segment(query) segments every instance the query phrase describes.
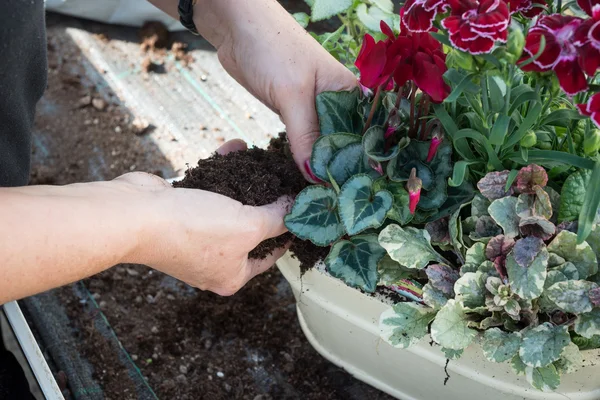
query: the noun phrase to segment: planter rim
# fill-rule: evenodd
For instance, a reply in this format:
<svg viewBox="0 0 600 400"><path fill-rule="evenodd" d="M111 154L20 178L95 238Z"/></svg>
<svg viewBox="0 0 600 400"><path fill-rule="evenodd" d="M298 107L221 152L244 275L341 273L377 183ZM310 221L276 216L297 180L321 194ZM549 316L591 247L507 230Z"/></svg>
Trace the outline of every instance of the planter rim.
<svg viewBox="0 0 600 400"><path fill-rule="evenodd" d="M446 358L440 350L439 346L433 347L429 345L430 339L429 334L418 343L406 349L397 349L380 339L378 324L380 312L391 305L374 296L369 296L333 277L326 272L322 263L316 265L300 278L299 271L299 262L291 256L289 251L277 264L287 280L299 294L299 296L311 296L317 304L329 313L343 316L343 318L359 328L370 333L378 338L377 348L388 346L393 350L410 352L429 361L443 369L446 364ZM570 398L580 400L595 400L600 399L600 386L591 391L584 393L570 391L564 394L559 391L549 393L538 391L532 387L527 389L513 382L503 381L502 386L498 387L498 379L495 375L489 376L474 368L462 358L457 360L451 360L447 366L448 371L458 374L496 389L507 394L517 395L525 398L542 400ZM311 331L307 323L305 314L302 310L300 297L297 301L298 317L302 328L309 341L317 351L334 363L346 369L358 378L390 394L398 393L397 389L392 388L387 384L372 377L358 366L350 366L344 363L321 344ZM334 303L328 295L336 288L348 294L348 297L354 297L348 291L352 292L361 297L360 302L364 304L371 313L376 313L377 320L369 318L361 318L358 312L352 313L351 305ZM600 357L600 349L582 351L586 360L582 368L594 366L589 359ZM479 353L483 359L482 351L478 340L469 346ZM323 286L327 286L329 291L319 290L317 281L324 281ZM580 371L562 376L563 380L572 375L576 375ZM502 365L483 360L492 366ZM404 393L402 399L408 399ZM306 288L310 288L310 292L306 292ZM358 302L354 298L353 303Z"/></svg>
<svg viewBox="0 0 600 400"><path fill-rule="evenodd" d="M17 302L13 301L8 303L4 304L3 308L8 321L26 358L46 400L65 400L52 373L25 318Z"/></svg>

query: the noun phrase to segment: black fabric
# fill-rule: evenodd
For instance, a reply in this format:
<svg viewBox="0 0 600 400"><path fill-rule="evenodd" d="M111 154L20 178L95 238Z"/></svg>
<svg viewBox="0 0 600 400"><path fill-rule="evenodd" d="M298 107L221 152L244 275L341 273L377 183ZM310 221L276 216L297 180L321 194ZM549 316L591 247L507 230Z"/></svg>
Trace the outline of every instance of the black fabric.
<svg viewBox="0 0 600 400"><path fill-rule="evenodd" d="M0 186L20 186L28 184L30 167L31 135L36 104L41 97L46 87L47 77L47 69L44 0L0 0Z"/></svg>
<svg viewBox="0 0 600 400"><path fill-rule="evenodd" d="M180 21L182 25L192 33L196 35L199 34L193 20L193 9L195 2L194 0L179 0L178 7L178 12L180 17Z"/></svg>
<svg viewBox="0 0 600 400"><path fill-rule="evenodd" d="M2 349L0 349L0 399L5 400L36 400L29 390L29 385L20 365L12 353Z"/></svg>

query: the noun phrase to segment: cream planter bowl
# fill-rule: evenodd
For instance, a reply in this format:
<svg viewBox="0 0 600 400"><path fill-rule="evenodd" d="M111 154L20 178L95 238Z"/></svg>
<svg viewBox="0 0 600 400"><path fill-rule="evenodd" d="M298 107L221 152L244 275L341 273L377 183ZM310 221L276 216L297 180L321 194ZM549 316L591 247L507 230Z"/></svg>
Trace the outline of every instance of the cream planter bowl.
<svg viewBox="0 0 600 400"><path fill-rule="evenodd" d="M409 349L397 349L380 339L378 324L380 314L389 307L379 299L365 295L315 268L300 277L299 263L287 253L278 263L279 268L291 286L296 297L299 322L307 338L319 353L357 378L399 399L412 400L458 399L463 400L516 400L528 399L551 400L600 400L600 350L583 351L585 366L577 372L563 375L558 392L546 393L533 389L523 376L516 376L508 363L492 363L485 359L478 345L469 346L459 360L450 361L446 369L450 377L444 386L446 360L439 348L430 346L428 337Z"/></svg>

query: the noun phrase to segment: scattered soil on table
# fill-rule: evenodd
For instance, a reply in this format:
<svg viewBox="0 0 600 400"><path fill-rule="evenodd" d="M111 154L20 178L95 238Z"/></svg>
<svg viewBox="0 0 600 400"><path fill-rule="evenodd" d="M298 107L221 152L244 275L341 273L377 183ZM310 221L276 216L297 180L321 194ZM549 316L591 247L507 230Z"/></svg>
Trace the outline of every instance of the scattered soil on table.
<svg viewBox="0 0 600 400"><path fill-rule="evenodd" d="M141 68L143 72L166 73L164 65L165 58L170 54L178 61L182 63L187 68L194 60L193 56L187 52L187 44L179 41L172 41L170 33L163 23L156 21L148 21L140 28L139 35L141 41L140 48L142 52L149 54L142 60ZM166 51L170 48L170 52Z"/></svg>
<svg viewBox="0 0 600 400"><path fill-rule="evenodd" d="M160 399L255 400L306 399L391 400L388 396L358 381L320 356L305 339L297 320L295 301L289 286L278 270L273 269L255 278L233 297L221 297L209 292L198 291L172 278L142 266L132 265L121 265L85 281L117 335ZM107 383L110 376L118 377L120 365L99 354L106 350L98 340L87 340L87 352ZM85 317L72 313L74 324L85 323ZM106 392L107 397L118 398L118 392ZM79 307L76 300L72 307Z"/></svg>
<svg viewBox="0 0 600 400"><path fill-rule="evenodd" d="M250 206L260 206L276 202L281 196L288 196L294 198L307 184L293 160L287 157L282 150L286 147L283 143L278 143L271 146L272 150L253 148L246 151L233 152L225 155L216 154L207 159L199 160L197 167L187 170L184 179L173 184L174 187L199 189L214 192L228 197ZM265 259L274 249L283 247L293 239L292 235L288 233L278 237L265 240L250 252L250 258L259 259ZM281 142L285 139L280 137L274 142Z"/></svg>

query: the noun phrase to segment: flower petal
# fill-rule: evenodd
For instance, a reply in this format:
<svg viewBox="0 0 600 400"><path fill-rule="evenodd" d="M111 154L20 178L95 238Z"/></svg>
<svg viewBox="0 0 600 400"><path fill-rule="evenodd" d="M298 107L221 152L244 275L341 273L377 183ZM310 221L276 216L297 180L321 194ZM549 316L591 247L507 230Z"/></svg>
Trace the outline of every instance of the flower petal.
<svg viewBox="0 0 600 400"><path fill-rule="evenodd" d="M583 69L586 74L591 76L595 75L596 71L600 68L600 51L593 46L589 43L579 49L578 61L580 65Z"/></svg>
<svg viewBox="0 0 600 400"><path fill-rule="evenodd" d="M415 83L423 92L428 94L431 98L432 102L436 103L440 103L450 94L450 88L443 79L444 69L439 68L432 57L424 53L419 53L415 55L415 60L413 66L413 74Z"/></svg>
<svg viewBox="0 0 600 400"><path fill-rule="evenodd" d="M560 61L553 69L559 81L560 86L568 95L572 96L585 90L588 88L587 81L582 69L576 61Z"/></svg>

